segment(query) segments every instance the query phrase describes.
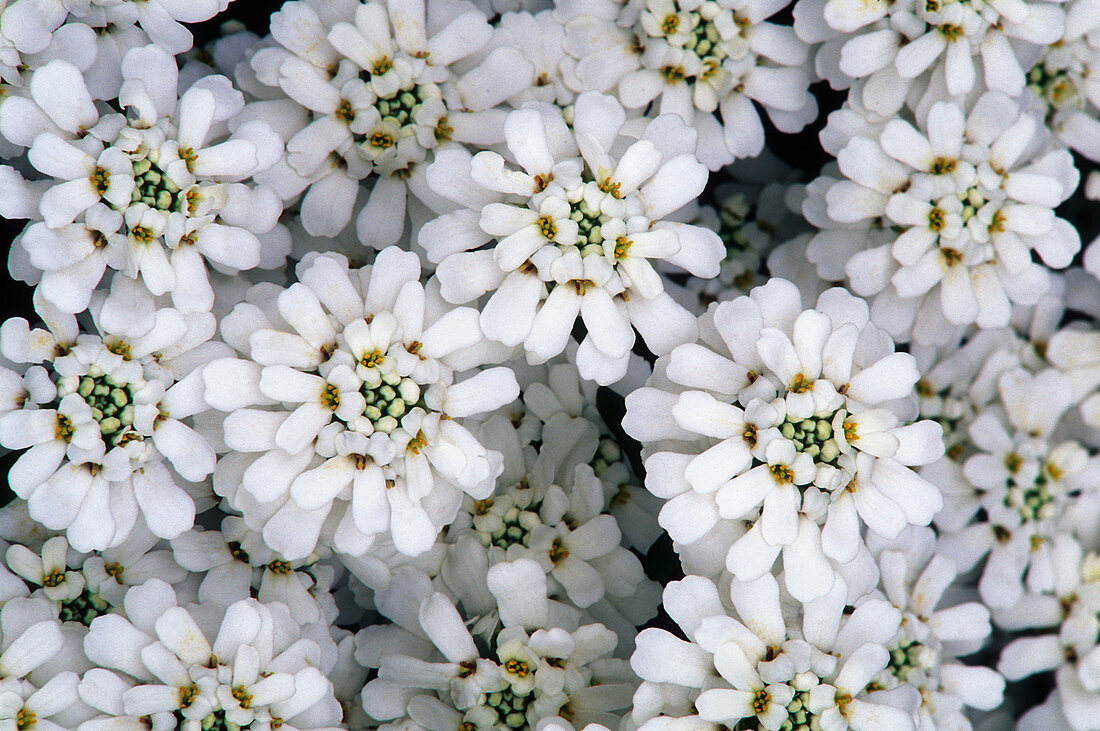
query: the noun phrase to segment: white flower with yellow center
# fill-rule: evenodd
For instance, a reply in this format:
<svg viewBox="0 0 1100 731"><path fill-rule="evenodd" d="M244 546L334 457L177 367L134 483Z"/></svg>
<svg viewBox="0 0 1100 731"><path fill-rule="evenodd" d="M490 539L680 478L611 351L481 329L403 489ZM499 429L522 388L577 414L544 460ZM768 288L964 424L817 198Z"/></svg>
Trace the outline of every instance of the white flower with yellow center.
<svg viewBox="0 0 1100 731"><path fill-rule="evenodd" d="M455 384L454 374L498 357L493 348L485 346L473 309L449 307L419 283L420 265L416 255L390 247L380 252L373 266L350 271L345 258L334 254L314 255L298 266L299 281L285 290L259 287L221 322L222 336L245 358L217 360L203 371L206 401L228 414L224 427L226 444L233 452L221 460L214 482L251 525L262 527L265 542L289 561L307 557L321 541L346 554L363 555L377 535L389 532L398 551L413 556L430 549L442 527L453 520L464 493L479 499L488 495L501 468L500 454L486 449L462 423L462 418L497 408L519 394L514 375L508 368L490 368ZM336 530L321 538L326 521Z"/></svg>
<svg viewBox="0 0 1100 731"><path fill-rule="evenodd" d="M442 296L453 303L467 303L489 293L479 320L487 336L509 346L523 345L530 363L541 363L564 351L578 317L587 330L576 357L581 376L608 385L625 375L636 328L652 351L661 354L694 336L694 318L668 295L650 261L662 259L703 278L717 274L722 248L716 234L706 229L669 220L704 189L708 173L691 152L692 131L674 116L664 116L647 124L638 139L627 135L625 111L615 99L591 91L577 98L571 128L556 108L538 104L509 114L504 124L509 157L487 150L472 157L461 151L441 153L427 174L433 190L463 206L422 226L417 240L437 264Z"/></svg>
<svg viewBox="0 0 1100 731"><path fill-rule="evenodd" d="M1100 456L1076 440L1056 441L1060 421L1074 399L1068 378L1051 368L1034 375L1015 368L1002 374L998 380L999 399L970 423L965 450L969 455L958 469L945 459L926 468L926 476L942 485L946 508L935 518L941 533L942 552L953 558L963 572L982 564L978 588L984 602L993 609L1011 606L1028 590L1033 592L1051 589L1054 540L1067 535L1089 535L1098 510L1096 480L1100 472Z"/></svg>
<svg viewBox="0 0 1100 731"><path fill-rule="evenodd" d="M885 646L900 627L902 613L880 598L866 601L846 615L843 588L800 608L783 606L777 581L769 575L748 583L734 580L723 598L714 582L697 575L668 584L663 597L666 609L688 638L684 640L663 629L649 628L640 632L630 665L642 679L632 718L643 730L667 728L667 724L721 724L729 728L792 729L914 729L917 690L907 684L888 694L874 694L873 678L889 664L890 656Z"/></svg>
<svg viewBox="0 0 1100 731"><path fill-rule="evenodd" d="M773 124L782 131L795 133L817 116L817 104L808 91L810 77L802 68L809 50L790 27L767 21L780 7L754 0L647 0L622 4L602 1L570 5L560 11L566 23L566 51L577 59L574 74L581 88L614 92L626 108L676 114L697 131L696 156L713 171L737 158L756 157L764 146L764 127L753 102L764 108Z"/></svg>
<svg viewBox="0 0 1100 731"><path fill-rule="evenodd" d="M240 727L320 729L334 727L340 720L340 709L332 695L332 684L325 676L325 656L336 657L325 645L333 642L324 632L306 634L305 628L293 620L285 604L264 604L252 599L238 601L225 608L213 606L179 606L171 587L156 579L129 590L126 600L127 614L110 614L94 620L84 640L84 652L98 668L80 684L81 699L114 719L175 718L176 727L199 730L218 723Z"/></svg>
<svg viewBox="0 0 1100 731"><path fill-rule="evenodd" d="M869 321L868 305L839 288L824 292L813 310L803 310L799 293L788 281L774 279L746 296L717 306L708 313L703 342L681 345L659 361L648 385L628 395L624 429L643 443L648 490L667 500L658 519L678 543L694 544L722 521L735 521L751 527L729 547L725 567L744 582L767 574L782 551L786 588L797 600L808 601L830 591L841 569L867 553L861 526L892 539L908 524L927 525L943 504L938 489L909 468L934 461L944 454L940 426L930 420L913 421L913 388L919 374L911 355L894 352L891 340ZM873 572L851 586L874 578Z"/></svg>
<svg viewBox="0 0 1100 731"><path fill-rule="evenodd" d="M843 263L843 273L855 293L872 299L874 320L897 339L911 338L922 344L943 344L960 326L1005 327L1015 305L1033 305L1050 286L1049 270L1067 267L1082 244L1076 229L1053 212L1075 189L1079 176L1066 149L1049 149L1041 121L1000 92L986 92L967 111L956 103L936 102L915 126L901 118L852 136L837 156L841 171L849 179L832 182L824 193L823 230L812 238L806 253L825 279ZM867 233L847 240L836 235L843 228Z"/></svg>
<svg viewBox="0 0 1100 731"><path fill-rule="evenodd" d="M117 123L102 145L92 136L72 138L67 129L44 132L34 138L27 157L37 169L58 182L43 193L39 209L44 222L32 224L19 239L31 266L42 272L40 288L44 296L65 312L83 311L108 268L140 279L153 295L171 294L176 308L184 312L207 311L214 305L207 269L211 264L230 272L255 268L261 261L261 236L273 230L282 208L274 192L245 182L253 173L274 164L282 143L266 122L248 121L236 126L229 138L212 145L222 124L240 112L244 98L212 75L196 82L178 98L179 73L174 59L159 47L134 48L127 54L119 103L127 112L126 127ZM52 77L64 68L48 69Z"/></svg>
<svg viewBox="0 0 1100 731"><path fill-rule="evenodd" d="M40 300L37 305L49 328L31 330L25 319L11 318L0 328L0 347L6 357L48 377L54 392L41 409L29 403L0 417L0 441L10 449L26 449L8 476L15 493L28 500L30 516L50 529L65 531L70 544L78 551L102 550L120 544L128 537L140 513L154 535L171 538L191 527L195 511L194 500L175 475L190 483L203 481L214 468L214 453L208 442L182 420L208 409L201 396L199 372L191 370L216 353L216 348L192 352L214 332L213 316L207 313L186 316L172 309L158 309L137 283L119 276L110 296L94 306L99 334L80 333L75 317L58 313ZM186 366L174 359L187 355Z"/></svg>
<svg viewBox="0 0 1100 731"><path fill-rule="evenodd" d="M288 201L305 191L301 206L302 225L312 235L333 237L340 233L351 219L362 179L375 175L372 189L355 222L361 242L378 248L397 243L404 232L408 194L425 201L424 168L437 149L453 141L484 145L498 141L499 123L491 109L529 86L534 69L517 48L499 47L483 55L493 32L482 11L445 0L421 0L394 6L375 0L335 8L324 2L288 2L272 16L271 35L275 43L258 51L250 60L259 82L279 89L308 112L305 125L287 141L287 160L264 176Z"/></svg>

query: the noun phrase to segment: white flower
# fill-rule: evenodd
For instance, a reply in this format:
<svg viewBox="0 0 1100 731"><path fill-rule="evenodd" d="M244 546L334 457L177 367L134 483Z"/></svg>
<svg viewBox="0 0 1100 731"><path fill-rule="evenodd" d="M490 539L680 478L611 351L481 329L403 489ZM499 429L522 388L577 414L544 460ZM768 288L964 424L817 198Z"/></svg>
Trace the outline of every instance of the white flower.
<svg viewBox="0 0 1100 731"><path fill-rule="evenodd" d="M39 207L44 223L31 225L20 240L32 266L43 271L42 294L61 309L75 313L87 308L91 293L108 267L140 279L154 296L171 292L175 306L185 312L209 310L214 302L204 259L230 271L253 268L260 263L261 243L257 236L273 229L282 207L273 192L237 182L272 164L282 144L265 122L249 121L236 126L231 138L215 145L208 144L219 124L237 113L243 102L238 92L227 90L215 75L198 81L176 99L178 70L173 59L160 48L152 46L130 50L123 65L126 79L119 94L120 104L129 110L128 126L114 125L103 149L92 137L69 139L47 131L35 137L27 156L36 168L52 178L68 181L46 189ZM48 69L51 76L64 77L65 66ZM75 120L57 131L71 134ZM119 117L101 119L100 126Z"/></svg>
<svg viewBox="0 0 1100 731"><path fill-rule="evenodd" d="M868 728L915 729L916 688L905 684L888 693L873 692L872 680L889 664L890 656L885 646L901 624L901 612L880 599L868 600L842 619L843 591L815 601L787 618L776 579L768 575L749 583L734 580L724 600L713 583L696 575L669 584L665 590L665 607L689 639L685 641L662 629L648 628L639 633L630 665L644 681L636 698L633 719L642 729L663 728L662 721L675 719L683 725L708 723L736 727L741 719L755 719L761 728ZM657 703L638 705L638 697L657 697Z"/></svg>
<svg viewBox="0 0 1100 731"><path fill-rule="evenodd" d="M912 394L918 375L911 355L894 352L889 338L870 322L866 304L837 288L821 294L815 309L803 311L798 291L788 282L774 279L745 296L711 309L705 321L703 343L681 345L659 361L648 386L628 395L624 429L643 443L649 491L669 500L661 510L659 521L677 543L693 544L722 521L741 521L752 528L729 547L725 565L739 580L753 580L768 572L782 551L786 589L803 602L830 592L839 569L866 553L860 525L890 539L908 525L927 525L943 504L937 488L914 473L909 466L932 463L942 455L941 428L931 420L913 421Z"/></svg>
<svg viewBox="0 0 1100 731"><path fill-rule="evenodd" d="M1060 535L1053 544L1052 587L1041 593L1027 593L1017 605L993 613L996 624L1010 630L1035 629L1052 629L1054 633L1037 633L1014 639L1003 648L997 668L1010 681L1023 679L1043 671L1055 671L1055 688L1047 702L1047 708L1055 714L1054 723L1076 730L1087 729L1095 725L1094 709L1100 684L1100 651L1097 647L1098 615L1100 608L1100 564L1095 553L1085 553L1078 541ZM1029 713L1021 723L1030 723L1025 727L1036 728L1037 714Z"/></svg>
<svg viewBox="0 0 1100 731"><path fill-rule="evenodd" d="M647 125L637 140L627 136L625 111L615 99L593 92L580 95L575 106L571 131L557 109L542 105L509 113L504 128L510 159L488 150L471 157L459 151L440 154L429 169L429 182L435 192L460 204L462 209L441 216L420 229L418 241L435 263L443 297L460 304L490 293L479 320L488 337L513 347L522 343L531 363L540 363L564 351L578 316L588 330L576 357L582 377L609 385L625 374L636 327L651 350L660 354L693 337L692 317L670 298L650 261L665 259L701 277L717 274L722 245L713 231L665 220L701 192L708 174L685 147L692 134L676 117L661 117Z"/></svg>
<svg viewBox="0 0 1100 731"><path fill-rule="evenodd" d="M8 477L14 491L28 501L31 516L53 530L65 530L70 544L78 551L100 550L121 544L131 532L140 513L155 536L174 537L191 526L195 510L193 499L177 482L169 468L191 483L203 480L214 469L214 452L207 442L181 420L207 409L197 388L199 372L190 370L215 351L190 352L213 334L213 317L209 314L186 316L172 309L155 310L152 300L132 281L119 276L110 295L97 306L94 319L101 334L79 334L75 317L58 313L40 300L36 305L50 328L32 330L21 317L7 320L0 331L0 345L6 357L37 370L53 387L41 409L31 402L0 417L0 442L12 449L26 449ZM178 366L173 359L186 354L191 358Z"/></svg>
<svg viewBox="0 0 1100 731"><path fill-rule="evenodd" d="M919 343L944 343L958 326L1002 327L1008 324L1014 304L1033 305L1049 286L1048 270L1067 267L1080 247L1079 234L1069 223L1053 215L1053 208L1066 199L1077 185L1078 174L1066 149L1047 150L1040 121L1001 93L989 92L978 98L964 119L962 107L946 101L934 104L916 126L897 118L880 128L853 135L837 156L841 170L851 180L824 181L824 229L854 228L859 235L845 242L828 229L814 236L806 252L824 278L841 263L854 292L872 299L874 320L897 338L911 337ZM1031 261L1032 250L1039 255L1042 264ZM864 233L881 225L882 234Z"/></svg>
<svg viewBox="0 0 1100 731"><path fill-rule="evenodd" d="M285 723L293 729L328 728L340 721L340 709L332 695L332 686L324 674L325 662L314 665L326 649L317 642L332 643L328 636L313 633L307 637L283 604L261 604L253 599L238 601L224 609L218 607L208 621L201 611L207 607L179 607L170 586L155 579L129 590L127 598L128 616L108 615L95 619L83 643L87 656L102 669L93 677L87 674L80 687L81 697L89 705L117 718L174 715L189 729L198 729L213 722L276 728Z"/></svg>
<svg viewBox="0 0 1100 731"><path fill-rule="evenodd" d="M560 415L544 425L537 451L530 445L519 446L506 417L499 415L487 420L480 432L483 441L502 445L515 444L515 448L505 450L505 467L492 494L478 501L468 498L446 534L447 555L443 558L441 575L453 593L469 607L480 607L485 598L486 578L500 564L522 560L533 562L544 574L545 592L554 600L586 609L614 631L627 634L656 614L656 585L646 580L639 560L620 544L621 536L618 520L608 512L605 484L583 460L596 461L596 431L585 421Z"/></svg>
<svg viewBox="0 0 1100 731"><path fill-rule="evenodd" d="M1075 394L1081 402L1080 409L1086 423L1095 428L1100 428L1100 394L1096 392L1100 384L1100 340L1100 333L1095 330L1064 329L1054 334L1049 341L1046 354L1051 363L1069 376Z"/></svg>
<svg viewBox="0 0 1100 731"><path fill-rule="evenodd" d="M322 607L311 593L317 581L304 570L315 562L317 556L310 556L308 560L287 561L265 545L259 533L249 529L242 519L235 516L223 518L221 531L189 531L171 540L172 554L180 565L193 572L206 573L198 589L198 601L226 606L239 599L248 598L253 592L258 600L265 603L280 602L287 605L296 621L307 624L319 621L322 617Z"/></svg>
<svg viewBox="0 0 1100 731"><path fill-rule="evenodd" d="M264 176L289 200L307 188L300 212L303 227L314 236L336 236L350 220L363 178L376 174L371 192L355 223L360 241L377 249L399 242L405 229L406 203L409 193L429 205L423 170L437 148L451 141L490 144L499 140L499 123L488 110L526 88L533 77L533 67L516 48L499 47L482 59L479 54L493 34L484 14L470 6L453 10L438 0L393 6L374 0L333 9L323 2L288 2L271 18L271 34L275 43L252 56L251 63L259 82L279 89L309 113L301 129L287 141L287 161Z"/></svg>
<svg viewBox="0 0 1100 731"><path fill-rule="evenodd" d="M607 657L618 643L615 634L600 624L581 625L571 631L548 623L545 593L517 602L528 608L542 603L542 617L530 613L523 617L509 615L502 602L501 617L507 625L488 642L488 652L480 651L453 602L442 593L432 593L424 575L405 574L378 597L381 610L401 625L375 626L363 629L357 637L356 659L368 667L379 666L378 678L367 683L361 696L366 713L379 721L398 721L404 717L433 720L428 723L443 728L467 724L479 729L506 727L541 727L544 719L563 716L579 727L590 721L616 727L623 709L629 705L635 683L624 661ZM599 693L590 692L593 685L601 688Z"/></svg>
<svg viewBox="0 0 1100 731"><path fill-rule="evenodd" d="M566 51L578 59L574 72L581 89L613 90L626 108L659 110L663 113L675 113L698 132L696 155L712 171L738 158L758 156L764 144L764 128L753 102L763 106L775 126L786 132L796 132L817 116L817 105L807 88L811 79L802 68L809 48L796 37L792 28L766 21L780 6L749 0L711 0L681 3L670 0L647 0L621 5L609 2L567 4L559 13L566 23Z"/></svg>
<svg viewBox="0 0 1100 731"><path fill-rule="evenodd" d="M1058 443L1053 438L1062 415L1072 402L1072 392L1065 376L1051 369L1032 375L1020 369L1004 372L998 380L1000 408L989 408L969 425L970 454L958 469L943 463L925 469L944 487L945 508L935 520L942 529L940 552L949 555L964 572L984 560L978 588L984 602L994 609L1013 605L1027 589L1036 592L1052 588L1052 541L1067 535L1092 535L1090 524L1097 512L1096 476L1100 473L1100 457L1073 439Z"/></svg>
<svg viewBox="0 0 1100 731"><path fill-rule="evenodd" d="M496 356L484 347L473 309L448 307L419 283L420 268L417 256L392 248L381 251L372 267L349 271L346 260L334 253L310 257L299 266L299 282L284 290L261 289L254 294L268 305L267 312L247 301L222 320L222 336L248 359L223 359L204 369L205 399L214 407L229 413L224 426L227 447L239 453L222 459L214 481L233 485L228 497L252 525L262 524L265 542L289 561L307 557L317 546L323 524L331 513L337 524L325 543L346 554L363 555L377 534L390 533L399 552L414 556L431 548L440 529L452 519L464 492L478 498L486 496L501 468L499 453L489 451L461 424L461 418L498 408L519 394L514 375L506 368L486 369L457 384L453 375Z"/></svg>
<svg viewBox="0 0 1100 731"><path fill-rule="evenodd" d="M807 43L822 43L814 60L818 73L836 88L853 87L849 98L869 116L885 120L895 115L914 90L925 95L924 99L958 97L976 88L1000 91L1015 97L1025 88L1024 65L1033 59L1040 46L1056 41L1062 33L1066 17L1063 9L1043 3L967 3L950 0L942 2L858 3L847 0L805 0L796 4L794 30Z"/></svg>
<svg viewBox="0 0 1100 731"><path fill-rule="evenodd" d="M894 543L871 537L881 572L881 589L886 598L904 614L897 636L887 645L891 661L875 680L880 689L892 689L903 683L914 685L921 691L920 720L928 728L971 728L962 707L992 710L1003 702L1004 679L993 669L956 662L955 658L971 654L984 644L990 633L989 610L977 602L959 602L946 607L939 607L945 600L944 592L957 580L955 563L947 555L934 555L935 535L930 528L907 528Z"/></svg>

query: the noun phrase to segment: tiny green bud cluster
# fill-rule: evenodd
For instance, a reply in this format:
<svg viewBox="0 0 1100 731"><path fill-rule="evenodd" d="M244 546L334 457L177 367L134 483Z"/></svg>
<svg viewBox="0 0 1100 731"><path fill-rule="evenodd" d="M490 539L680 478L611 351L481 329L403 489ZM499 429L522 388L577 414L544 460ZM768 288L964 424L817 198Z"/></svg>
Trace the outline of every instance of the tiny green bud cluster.
<svg viewBox="0 0 1100 731"><path fill-rule="evenodd" d="M576 246L580 251L582 257L591 255L604 256L603 239L600 226L610 218L606 214L590 209L583 199L571 203L570 219L578 224L578 234Z"/></svg>
<svg viewBox="0 0 1100 731"><path fill-rule="evenodd" d="M841 452L833 436L833 430L831 425L832 415L826 417L814 417L798 420L792 420L788 417L779 428L783 437L793 442L797 451L810 455L819 464L833 464Z"/></svg>
<svg viewBox="0 0 1100 731"><path fill-rule="evenodd" d="M1050 489L1046 466L1044 463L1034 479L1029 483L1019 484L1011 477L1006 480L1008 489L1004 501L1006 506L1016 508L1019 512L1023 521L1030 522L1052 519L1056 514L1057 510L1054 504L1055 496Z"/></svg>
<svg viewBox="0 0 1100 731"><path fill-rule="evenodd" d="M383 374L380 382L374 386L363 384L361 391L366 401L364 415L373 423L375 431L389 434L398 427L400 418L412 408L418 405L422 407L420 386L410 378L401 376L395 373Z"/></svg>
<svg viewBox="0 0 1100 731"><path fill-rule="evenodd" d="M117 381L94 365L89 367L88 373L81 377L75 376L63 378L59 383L59 394L63 396L76 391L91 408L93 418L97 421L103 438L112 446L116 446L120 443L137 435L132 428L134 416L134 390L132 385Z"/></svg>
<svg viewBox="0 0 1100 731"><path fill-rule="evenodd" d="M62 622L76 621L86 626L90 626L91 622L97 617L107 613L109 605L98 593L90 591L86 586L80 594L72 599L64 601L60 605L59 618Z"/></svg>
<svg viewBox="0 0 1100 731"><path fill-rule="evenodd" d="M593 468L594 473L598 476L614 465L623 461L623 456L621 448L616 440L610 436L603 436L600 440L595 454L590 463Z"/></svg>
<svg viewBox="0 0 1100 731"><path fill-rule="evenodd" d="M165 172L156 164L159 154L156 149L132 154L135 186L132 196L131 204L143 203L152 208L166 212L180 212L185 205L185 197L180 195L181 189L173 183Z"/></svg>
<svg viewBox="0 0 1100 731"><path fill-rule="evenodd" d="M484 703L496 711L499 719L498 726L517 729L527 727L527 709L533 700L535 695L533 691L523 695L516 695L510 686L501 691L488 694Z"/></svg>
<svg viewBox="0 0 1100 731"><path fill-rule="evenodd" d="M890 657L887 670L901 682L907 682L908 675L913 670L925 667L924 660L928 653L926 646L914 640L912 640L898 645L890 650Z"/></svg>
<svg viewBox="0 0 1100 731"><path fill-rule="evenodd" d="M513 545L529 546L530 530L543 523L535 505L524 508L516 505L506 495L475 502L474 526L478 533L479 539L485 547L496 546L502 549L506 549Z"/></svg>

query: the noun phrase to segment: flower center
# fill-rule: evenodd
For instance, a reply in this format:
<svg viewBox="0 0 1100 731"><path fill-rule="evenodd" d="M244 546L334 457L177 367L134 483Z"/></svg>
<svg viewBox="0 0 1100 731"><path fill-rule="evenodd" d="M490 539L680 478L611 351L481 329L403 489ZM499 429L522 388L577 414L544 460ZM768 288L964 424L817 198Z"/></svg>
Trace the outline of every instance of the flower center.
<svg viewBox="0 0 1100 731"><path fill-rule="evenodd" d="M154 209L166 212L180 212L185 210L186 197L178 195L181 189L173 183L165 172L156 164L159 157L159 150L149 150L130 154L133 164L135 186L130 204L143 203Z"/></svg>
<svg viewBox="0 0 1100 731"><path fill-rule="evenodd" d="M1061 470L1042 460L1032 469L1024 470L1024 459L1014 452L1006 456L1006 466L1011 474L1006 480L1007 492L1004 499L1004 505L1018 510L1024 522L1035 522L1054 518L1058 509L1055 504L1056 494L1050 490L1050 481L1052 474L1061 475Z"/></svg>
<svg viewBox="0 0 1100 731"><path fill-rule="evenodd" d="M21 708L18 712L16 718L16 727L17 731L27 731L35 727L37 723L37 718L35 713L25 708Z"/></svg>
<svg viewBox="0 0 1100 731"><path fill-rule="evenodd" d="M121 443L139 437L133 428L134 410L134 389L132 385L117 381L96 367L91 365L87 374L80 378L74 389L87 403L104 439L112 446L117 446ZM59 392L62 397L69 392L62 385ZM71 437L71 422L69 426Z"/></svg>
<svg viewBox="0 0 1100 731"><path fill-rule="evenodd" d="M488 694L485 701L485 705L495 710L498 716L497 725L515 729L528 727L526 713L534 698L535 693L531 692L524 695L516 695L510 686L504 690Z"/></svg>
<svg viewBox="0 0 1100 731"><path fill-rule="evenodd" d="M923 669L926 665L927 654L925 645L916 641L911 640L900 644L890 650L890 659L886 669L901 682L907 682L907 678L911 671Z"/></svg>
<svg viewBox="0 0 1100 731"><path fill-rule="evenodd" d="M474 516L474 526L478 533L479 540L484 547L495 546L505 550L514 545L529 546L530 532L535 526L542 525L542 521L537 512L538 506L521 507L513 505L504 510L493 510L494 505L490 499L473 503Z"/></svg>
<svg viewBox="0 0 1100 731"><path fill-rule="evenodd" d="M789 417L779 426L782 436L793 443L797 451L807 454L814 459L816 464L827 464L834 465L840 453L839 447L835 440L831 424L833 413L826 416L816 416L805 419L793 419ZM855 436L854 424L849 430L849 423L845 422L845 435L848 439L850 433Z"/></svg>
<svg viewBox="0 0 1100 731"><path fill-rule="evenodd" d="M601 232L601 225L610 219L607 215L589 208L583 199L571 204L571 211L568 218L578 224L578 234L576 246L580 249L582 257L592 255L603 256L603 244L604 239Z"/></svg>
<svg viewBox="0 0 1100 731"><path fill-rule="evenodd" d="M90 626L91 622L97 617L107 613L109 605L98 593L90 591L87 587L75 598L61 602L59 617L62 621L76 621L86 626Z"/></svg>
<svg viewBox="0 0 1100 731"><path fill-rule="evenodd" d="M426 409L421 398L421 387L409 377L403 377L395 373L382 374L380 382L372 387L365 382L360 390L367 402L363 413L372 423L376 431L388 434L398 427L400 418L416 405Z"/></svg>

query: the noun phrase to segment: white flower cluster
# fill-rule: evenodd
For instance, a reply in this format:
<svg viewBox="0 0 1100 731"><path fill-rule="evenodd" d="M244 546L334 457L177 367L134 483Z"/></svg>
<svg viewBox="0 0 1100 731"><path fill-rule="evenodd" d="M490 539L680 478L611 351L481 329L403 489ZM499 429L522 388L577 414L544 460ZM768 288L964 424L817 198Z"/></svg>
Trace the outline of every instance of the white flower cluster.
<svg viewBox="0 0 1100 731"><path fill-rule="evenodd" d="M18 731L923 731L1013 728L1100 731L1100 237L1100 2L1092 0L487 0L0 0L0 216L7 220L10 306L0 321L0 443L8 493L0 502L0 728Z"/></svg>

